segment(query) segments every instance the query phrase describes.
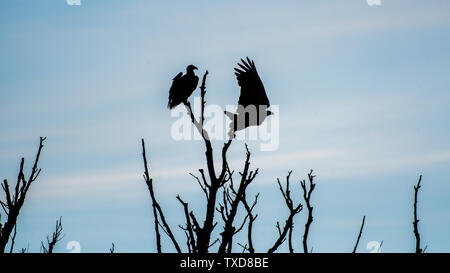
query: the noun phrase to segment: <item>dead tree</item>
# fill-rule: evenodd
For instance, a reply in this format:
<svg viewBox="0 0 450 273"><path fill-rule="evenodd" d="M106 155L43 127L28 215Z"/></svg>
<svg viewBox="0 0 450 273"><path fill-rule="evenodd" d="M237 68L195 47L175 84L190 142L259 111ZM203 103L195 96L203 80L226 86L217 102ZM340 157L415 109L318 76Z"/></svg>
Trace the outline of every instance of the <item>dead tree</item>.
<svg viewBox="0 0 450 273"><path fill-rule="evenodd" d="M39 147L30 174L28 178L25 177L24 170L25 159L22 156L20 164L19 173L12 193L7 179L3 179L2 187L6 200L0 200L0 204L7 219L3 224L1 221L1 213L0 216L0 253L4 253L7 245L10 240L10 252L13 251L16 232L16 224L21 209L25 201L26 195L31 185L37 178L42 170L38 166L40 156L46 137L41 137Z"/></svg>
<svg viewBox="0 0 450 273"><path fill-rule="evenodd" d="M63 228L62 227L62 217L60 217L60 219L56 221L55 231L53 233L51 239L50 238L48 235L46 239L47 241L46 246L41 240L41 246L44 253L48 253L49 254L53 253L54 248L55 246L64 236L62 233Z"/></svg>
<svg viewBox="0 0 450 273"><path fill-rule="evenodd" d="M218 190L227 182L227 170L228 166L226 157L228 149L231 145L232 139L228 140L223 146L222 151L222 162L221 169L217 174L214 165L214 161L212 144L207 131L203 129L204 117L204 113L206 89L206 78L208 74L207 70L203 77L202 84L200 88L201 92L201 115L198 121L194 115L190 103L186 104L186 108L193 124L194 124L197 130L202 137L206 148L205 155L207 163L207 167L209 182L209 184L202 169L200 171L202 178L203 190L207 192L207 199L206 214L202 225L199 224L193 213L189 213L195 225L194 229L196 237L196 249L198 253L207 253L209 249L211 241L211 235L216 225L214 222L214 217L216 206Z"/></svg>
<svg viewBox="0 0 450 273"><path fill-rule="evenodd" d="M204 113L206 89L206 79L208 72L207 70L203 77L202 84L200 88L201 92L201 115L199 119L194 116L190 103L185 104L189 116L192 122L202 137L206 148L205 155L207 163L207 171L209 182L203 169L200 169L201 179L196 177L199 184L204 192L207 199L206 214L202 225L197 220L193 212L189 212L188 205L178 195L178 199L184 207L187 223L185 229L186 234L190 251L197 253L207 253L211 245L211 235L217 223L214 223L214 219L217 200L217 196L219 191L229 179L227 175L228 164L227 163L226 155L232 141L231 139L224 143L222 150L222 163L220 171L216 173L214 166L213 148L207 131L203 129L204 117ZM158 227L163 227L163 229L170 238L178 252L182 252L169 226L165 220L163 212L154 195L152 181L149 176L147 166L147 162L145 152L144 140L142 140L143 155L145 167L144 177L149 189L153 203L153 208L155 219L155 230L157 238L158 252L161 252L159 229ZM163 225L159 223L158 218L162 221Z"/></svg>
<svg viewBox="0 0 450 273"><path fill-rule="evenodd" d="M231 253L233 248L233 237L244 228L247 222L247 244L238 243L244 250L251 253L255 252L252 235L254 222L258 215L253 212L258 200L259 193L250 205L246 198L246 191L248 187L258 174L258 169L250 170L250 152L246 145L246 157L242 172L239 172L240 176L239 182L235 183L233 179L234 171L231 171L227 162L227 152L232 142L231 138L223 144L221 156L221 168L217 171L214 166L213 147L208 132L203 128L206 87L206 79L208 72L207 70L203 76L201 87L201 106L200 117L195 117L189 102L184 103L191 121L201 136L205 146L206 170L198 169L199 175L190 174L195 180L203 192L206 199L206 213L201 222L189 206L188 202L183 200L179 194L176 198L182 206L185 217L185 224L178 226L183 230L186 237L186 248L189 253L207 253L212 245L219 242L218 253ZM287 238L290 252L294 252L293 239L294 216L302 210L303 206L300 202L295 205L291 197L290 180L291 171L286 178L286 185L285 189L278 178L278 184L286 205L289 210L289 215L283 228L277 223L279 236L272 246L268 251L270 253L275 252L278 248ZM166 221L161 207L156 199L153 187L153 183L148 171L144 140L142 139L142 152L145 170L144 178L149 190L152 202L157 249L161 254L161 240L160 227L172 242L178 253L182 251L178 242ZM308 175L310 186L308 191L304 181L300 183L304 191L304 197L308 210L308 220L305 226L305 233L303 237L303 245L307 253L307 246L306 242L310 226L312 222L312 207L309 200L315 186L313 179L312 170ZM220 215L224 225L219 238L214 240L211 236L217 224L214 217L217 211ZM241 224L235 224L240 206L246 209ZM218 200L218 195L222 193L222 201Z"/></svg>
<svg viewBox="0 0 450 273"><path fill-rule="evenodd" d="M189 253L208 253L211 246L218 243L218 253L231 253L233 249L233 237L247 225L247 240L245 244L237 243L245 252L254 253L255 249L253 243L253 226L258 215L253 212L258 201L259 193L250 204L247 200L246 193L249 186L258 174L258 169L250 170L250 160L251 154L246 144L246 156L242 172L238 172L240 176L238 183L234 181L234 171L231 171L227 162L227 152L232 142L231 138L223 144L221 155L221 164L219 170L215 170L213 147L208 133L203 126L205 120L204 116L207 71L203 76L201 87L201 106L200 117L196 117L189 102L185 103L188 116L202 138L205 148L206 169L200 168L197 175L190 173L200 187L206 199L206 212L203 218L199 218L190 208L188 202L184 201L180 195L175 196L181 205L184 213L185 223L179 226L182 230L186 238L186 248ZM267 252L273 254L287 239L289 252L294 253L294 217L301 212L304 206L299 202L295 204L291 196L290 179L292 171L287 174L285 187L277 178L278 185L289 213L283 227L277 222L278 237ZM152 203L157 250L158 254L162 252L160 229L167 235L178 253L182 252L181 248L165 217L161 207L158 202L155 195L153 181L150 177L144 140L142 138L142 155L144 163L144 179L148 187ZM300 181L300 185L303 191L303 197L307 210L307 219L302 240L303 251L308 254L308 238L313 218L313 207L311 203L311 195L315 188L313 170L308 173L308 186L305 180ZM220 233L218 238L211 238L217 223L215 217L216 212L220 215L223 223L223 229ZM362 233L365 217L363 221L354 250L355 251ZM236 225L237 219L242 215L243 220ZM239 214L239 209L243 207L244 214Z"/></svg>

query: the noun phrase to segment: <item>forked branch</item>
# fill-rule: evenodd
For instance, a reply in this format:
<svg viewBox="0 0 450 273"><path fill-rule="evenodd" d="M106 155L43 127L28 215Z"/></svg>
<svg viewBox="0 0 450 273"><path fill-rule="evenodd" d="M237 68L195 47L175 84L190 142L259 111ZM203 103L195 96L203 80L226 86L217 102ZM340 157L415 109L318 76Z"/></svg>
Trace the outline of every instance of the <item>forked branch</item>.
<svg viewBox="0 0 450 273"><path fill-rule="evenodd" d="M239 204L245 200L245 193L249 184L252 182L258 173L258 168L254 171L249 171L250 163L250 158L251 154L246 144L246 158L243 171L240 173L241 177L237 190L235 187L233 181L233 173L227 167L228 177L225 181L230 181L227 185L223 184L223 202L218 210L222 217L225 223L223 232L221 233L222 239L219 248L219 253L231 253L233 236L239 232L243 227L249 215L247 214L239 228L236 228L233 224L238 211Z"/></svg>
<svg viewBox="0 0 450 273"><path fill-rule="evenodd" d="M194 176L204 192L207 199L206 212L205 219L201 227L197 224L198 227L196 233L197 237L196 248L199 253L207 253L209 248L211 245L211 234L215 226L214 221L214 214L216 205L217 193L221 186L224 184L226 175L227 163L226 155L232 141L231 139L224 143L222 150L222 169L217 177L214 165L213 147L207 131L203 128L204 118L204 109L206 101L205 99L206 91L206 78L208 74L207 70L203 77L202 83L200 88L201 92L201 115L198 121L194 115L191 106L189 102L185 104L188 114L190 117L192 122L203 139L206 149L205 153L209 178L209 184L202 170L201 172L202 182L198 177Z"/></svg>
<svg viewBox="0 0 450 273"><path fill-rule="evenodd" d="M29 177L26 179L24 172L24 167L25 159L21 158L18 177L13 191L11 192L10 186L7 179L3 179L2 188L5 196L5 200L0 200L0 205L7 218L5 222L1 224L1 212L0 215L0 253L4 253L6 246L11 238L11 245L10 252L14 251L13 250L16 231L16 225L19 213L24 203L28 191L31 185L37 178L42 170L38 166L40 155L46 139L45 137L40 137L39 147Z"/></svg>
<svg viewBox="0 0 450 273"><path fill-rule="evenodd" d="M160 225L163 229L163 230L169 237L178 253L181 253L181 249L170 228L170 227L165 219L163 212L160 206L155 197L153 186L153 180L151 179L149 174L144 139L142 139L142 153L144 164L144 179L148 187L150 195L152 200L152 204L153 212L155 220L155 230L157 242L157 249L158 253L162 253L161 244L161 236L159 230ZM162 225L159 223L158 219L161 219Z"/></svg>
<svg viewBox="0 0 450 273"><path fill-rule="evenodd" d="M259 192L255 197L255 199L251 206L248 203L244 195L243 201L242 201L247 212L248 219L248 229L247 233L248 241L248 246L243 249L246 250L250 253L254 253L255 251L253 244L252 236L253 230L253 224L256 219L258 215L253 215L253 210L257 203L259 195Z"/></svg>
<svg viewBox="0 0 450 273"><path fill-rule="evenodd" d="M292 232L293 226L293 217L301 211L303 207L301 203L298 203L298 205L294 205L294 203L291 197L290 184L290 177L293 171L289 171L286 180L286 186L284 189L279 179L276 180L279 186L280 191L282 194L290 213L286 221L283 230L277 222L277 227L279 235L278 239L276 241L272 247L268 251L268 253L272 253L276 251L281 244L285 241L288 232ZM289 244L290 248L290 252L293 252L292 241L290 241ZM290 236L289 241L293 238Z"/></svg>
<svg viewBox="0 0 450 273"><path fill-rule="evenodd" d="M308 211L308 215L305 227L303 238L303 247L304 253L308 253L308 245L307 243L310 227L313 221L313 208L310 201L311 195L316 185L314 182L315 175L314 177L313 173L312 175L313 171L312 169L308 175L309 185L309 190L306 184L305 180L301 181L301 186L303 190L303 195L306 205Z"/></svg>
<svg viewBox="0 0 450 273"><path fill-rule="evenodd" d="M180 227L185 231L187 238L187 244L189 252L190 253L197 253L196 240L194 236L194 232L199 232L198 227L193 225L191 221L191 217L196 224L196 222L195 217L193 213L194 212L189 213L188 203L183 201L179 195L178 194L177 199L183 206L186 220L186 226L184 227Z"/></svg>
<svg viewBox="0 0 450 273"><path fill-rule="evenodd" d="M53 232L51 240L49 236L47 236L47 247L42 241L41 244L42 248L44 253L49 253L49 254L53 253L54 248L57 242L58 242L65 236L61 234L63 229L62 226L62 219L60 216L60 219L56 221L55 231Z"/></svg>

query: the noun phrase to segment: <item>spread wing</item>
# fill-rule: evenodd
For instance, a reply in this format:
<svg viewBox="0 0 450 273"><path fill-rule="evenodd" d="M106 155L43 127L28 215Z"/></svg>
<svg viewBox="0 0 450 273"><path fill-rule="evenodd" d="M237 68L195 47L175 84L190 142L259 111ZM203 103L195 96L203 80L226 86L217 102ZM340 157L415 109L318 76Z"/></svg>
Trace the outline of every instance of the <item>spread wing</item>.
<svg viewBox="0 0 450 273"><path fill-rule="evenodd" d="M267 105L268 108L270 105L264 86L257 72L254 62L247 57L247 63L245 60L241 59L242 64L238 63L239 68L234 68L238 84L241 88L238 104L245 107L249 105L253 105L257 106L262 105Z"/></svg>
<svg viewBox="0 0 450 273"><path fill-rule="evenodd" d="M180 89L180 83L182 76L183 73L181 71L180 73L176 75L173 79L173 81L171 87L169 91L169 98L168 107L171 108L172 108L178 104L180 100L178 97L179 97L178 92L179 87Z"/></svg>

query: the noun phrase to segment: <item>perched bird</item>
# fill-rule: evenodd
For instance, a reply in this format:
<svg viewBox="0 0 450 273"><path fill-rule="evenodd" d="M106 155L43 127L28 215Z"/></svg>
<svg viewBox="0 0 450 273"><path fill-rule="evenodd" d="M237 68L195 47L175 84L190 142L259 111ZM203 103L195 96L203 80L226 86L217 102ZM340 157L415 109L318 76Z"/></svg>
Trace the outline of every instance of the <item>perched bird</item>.
<svg viewBox="0 0 450 273"><path fill-rule="evenodd" d="M237 111L235 114L225 111L225 113L232 121L230 124L230 129L229 134L230 138L233 138L236 131L242 130L250 126L259 126L265 119L265 118L273 113L267 109L270 105L264 86L257 72L254 62L247 57L247 63L245 60L241 59L242 64L238 63L239 68L234 68L238 84L241 88Z"/></svg>
<svg viewBox="0 0 450 273"><path fill-rule="evenodd" d="M196 88L197 87L199 78L194 74L194 70L199 69L193 65L189 65L186 69L186 73L185 75L181 72L173 78L172 86L169 91L169 97L168 108L172 109L181 103L187 104L188 99Z"/></svg>

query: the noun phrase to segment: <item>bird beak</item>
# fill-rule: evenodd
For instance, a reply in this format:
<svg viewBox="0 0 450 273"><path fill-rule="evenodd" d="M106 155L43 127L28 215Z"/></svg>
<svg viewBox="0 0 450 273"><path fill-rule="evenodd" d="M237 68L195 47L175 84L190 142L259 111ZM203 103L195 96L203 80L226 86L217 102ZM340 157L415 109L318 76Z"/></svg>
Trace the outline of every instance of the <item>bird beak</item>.
<svg viewBox="0 0 450 273"><path fill-rule="evenodd" d="M194 68L194 70L198 70L198 68L194 66L193 70Z"/></svg>

